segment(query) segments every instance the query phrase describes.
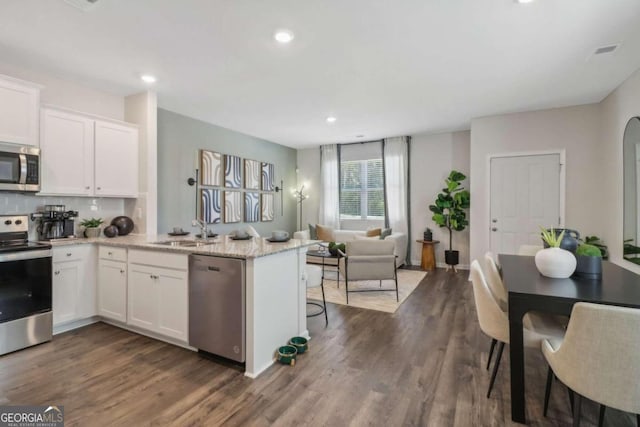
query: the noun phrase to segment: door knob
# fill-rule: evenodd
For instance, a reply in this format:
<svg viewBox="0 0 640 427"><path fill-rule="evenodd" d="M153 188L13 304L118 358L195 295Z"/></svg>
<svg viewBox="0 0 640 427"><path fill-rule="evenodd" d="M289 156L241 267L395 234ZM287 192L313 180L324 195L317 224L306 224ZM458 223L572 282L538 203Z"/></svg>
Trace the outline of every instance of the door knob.
<svg viewBox="0 0 640 427"><path fill-rule="evenodd" d="M491 230L494 232L496 232L498 229L495 227L494 226Z"/></svg>
<svg viewBox="0 0 640 427"><path fill-rule="evenodd" d="M499 221L495 218L493 218L492 221L493 223L497 223Z"/></svg>

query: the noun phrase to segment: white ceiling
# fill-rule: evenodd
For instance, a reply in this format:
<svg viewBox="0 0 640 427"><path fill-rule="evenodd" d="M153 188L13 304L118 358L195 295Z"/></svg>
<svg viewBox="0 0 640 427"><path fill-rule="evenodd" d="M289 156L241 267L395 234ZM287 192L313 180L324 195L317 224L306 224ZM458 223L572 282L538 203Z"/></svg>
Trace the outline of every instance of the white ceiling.
<svg viewBox="0 0 640 427"><path fill-rule="evenodd" d="M354 141L359 133L367 140L386 136L468 129L471 118L492 114L598 102L640 66L640 3L636 0L538 0L524 6L508 0L101 0L89 12L81 12L60 0L3 0L0 4L0 60L49 71L98 88L125 95L146 89L138 76L146 71L159 77L155 85L161 107L296 148L324 143ZM289 45L278 45L273 39L274 30L285 27L293 31L296 39ZM623 45L612 55L588 59L595 48L620 41ZM324 118L335 114L338 122L328 125Z"/></svg>

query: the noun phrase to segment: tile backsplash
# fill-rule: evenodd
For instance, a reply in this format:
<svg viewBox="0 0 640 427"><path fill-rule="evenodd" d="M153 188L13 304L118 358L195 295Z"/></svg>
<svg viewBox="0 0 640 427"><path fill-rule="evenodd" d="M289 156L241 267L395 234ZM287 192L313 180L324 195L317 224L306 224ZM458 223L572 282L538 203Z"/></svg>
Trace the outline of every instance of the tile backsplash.
<svg viewBox="0 0 640 427"><path fill-rule="evenodd" d="M73 210L78 211L79 215L75 222L77 236L82 231L78 224L84 219L94 217L101 218L108 224L112 218L124 214L124 199L116 198L65 197L28 195L15 193L0 192L0 215L27 214L43 210L45 205L57 204L66 206L66 210ZM29 236L31 240L37 240L36 224L30 220Z"/></svg>

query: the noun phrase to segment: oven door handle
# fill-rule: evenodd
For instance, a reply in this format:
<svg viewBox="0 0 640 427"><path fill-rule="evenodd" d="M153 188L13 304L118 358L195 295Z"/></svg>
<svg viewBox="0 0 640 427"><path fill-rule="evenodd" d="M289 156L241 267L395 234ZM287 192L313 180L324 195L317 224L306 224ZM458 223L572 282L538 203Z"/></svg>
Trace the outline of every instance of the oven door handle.
<svg viewBox="0 0 640 427"><path fill-rule="evenodd" d="M0 263L4 262L8 262L26 260L36 259L43 258L52 257L52 250L48 249L41 250L24 251L5 253L0 254Z"/></svg>
<svg viewBox="0 0 640 427"><path fill-rule="evenodd" d="M20 171L20 175L18 183L21 184L26 184L27 176L27 158L25 154L19 154Z"/></svg>

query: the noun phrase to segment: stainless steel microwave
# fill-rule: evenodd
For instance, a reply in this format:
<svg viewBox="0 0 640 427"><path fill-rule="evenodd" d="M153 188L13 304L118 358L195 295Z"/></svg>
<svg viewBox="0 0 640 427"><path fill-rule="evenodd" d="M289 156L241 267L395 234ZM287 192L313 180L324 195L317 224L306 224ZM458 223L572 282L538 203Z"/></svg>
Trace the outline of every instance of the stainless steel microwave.
<svg viewBox="0 0 640 427"><path fill-rule="evenodd" d="M0 142L0 190L6 191L25 192L36 192L40 191L40 149L35 147Z"/></svg>

